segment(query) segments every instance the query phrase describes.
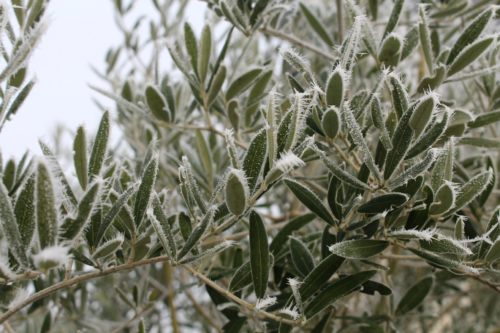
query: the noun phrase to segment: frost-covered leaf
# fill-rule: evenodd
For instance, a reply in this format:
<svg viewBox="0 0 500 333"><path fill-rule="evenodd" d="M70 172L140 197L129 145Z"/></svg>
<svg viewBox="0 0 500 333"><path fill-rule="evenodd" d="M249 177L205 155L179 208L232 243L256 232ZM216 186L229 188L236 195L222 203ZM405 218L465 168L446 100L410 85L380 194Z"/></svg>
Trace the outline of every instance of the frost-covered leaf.
<svg viewBox="0 0 500 333"><path fill-rule="evenodd" d="M361 239L355 240L344 241L333 245L328 248L333 253L344 258L351 259L366 259L374 256L380 253L386 249L389 245L388 241L378 240Z"/></svg>

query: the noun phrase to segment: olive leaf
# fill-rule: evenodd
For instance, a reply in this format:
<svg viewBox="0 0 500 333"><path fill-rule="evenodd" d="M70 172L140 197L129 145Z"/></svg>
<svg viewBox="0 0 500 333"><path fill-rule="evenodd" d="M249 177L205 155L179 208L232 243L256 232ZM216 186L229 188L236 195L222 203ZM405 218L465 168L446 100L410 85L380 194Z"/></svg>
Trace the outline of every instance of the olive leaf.
<svg viewBox="0 0 500 333"><path fill-rule="evenodd" d="M311 212L315 214L330 225L334 226L337 224L330 213L318 197L309 189L298 182L291 179L284 179L283 181L285 184L292 192Z"/></svg>
<svg viewBox="0 0 500 333"><path fill-rule="evenodd" d="M425 277L418 281L408 289L398 304L395 310L395 315L398 316L403 315L409 312L414 309L421 304L429 293L432 287L434 282L434 278L432 277Z"/></svg>
<svg viewBox="0 0 500 333"><path fill-rule="evenodd" d="M250 230L249 234L250 252L250 260L253 284L255 293L258 299L263 299L266 294L269 275L270 264L269 257L269 246L267 238L267 234L264 223L261 216L253 210L250 213Z"/></svg>

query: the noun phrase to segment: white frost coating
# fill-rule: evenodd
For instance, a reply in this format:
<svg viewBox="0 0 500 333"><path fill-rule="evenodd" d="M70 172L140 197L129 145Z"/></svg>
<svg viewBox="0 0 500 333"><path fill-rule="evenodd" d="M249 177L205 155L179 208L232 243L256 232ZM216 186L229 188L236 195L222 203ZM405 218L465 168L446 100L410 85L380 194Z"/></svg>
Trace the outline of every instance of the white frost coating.
<svg viewBox="0 0 500 333"><path fill-rule="evenodd" d="M171 258L171 254L170 249L171 248L175 246L175 244L170 244L169 240L156 216L155 216L153 207L150 205L146 212L147 216L151 222L161 242L164 247L164 249Z"/></svg>
<svg viewBox="0 0 500 333"><path fill-rule="evenodd" d="M280 48L279 51L280 54L286 61L297 69L304 72L309 72L310 70L310 64L308 60L304 57L297 53L294 48L288 47L284 47L286 48Z"/></svg>
<svg viewBox="0 0 500 333"><path fill-rule="evenodd" d="M350 129L350 133L354 141L360 148L363 152L363 160L378 181L382 183L383 178L378 167L377 166L365 141L363 137L361 129L358 124L348 102L345 102L342 111L345 117L347 124Z"/></svg>
<svg viewBox="0 0 500 333"><path fill-rule="evenodd" d="M489 230L482 235L481 236L477 236L474 238L470 239L456 240L457 242L462 243L470 243L479 241L483 241L491 245L493 244L493 242L489 237L489 236L493 231L496 227L500 227L500 222L498 222L489 229L491 230Z"/></svg>
<svg viewBox="0 0 500 333"><path fill-rule="evenodd" d="M407 183L409 180L414 179L427 170L437 158L440 153L441 149L437 148L433 148L428 151L426 156L423 160L418 162L397 177L388 184L388 189L393 189Z"/></svg>
<svg viewBox="0 0 500 333"><path fill-rule="evenodd" d="M243 186L245 191L245 196L246 198L250 198L250 191L247 178L245 173L243 170L239 170L234 168L230 168L229 171L228 180L230 176L230 175L234 175L239 181Z"/></svg>
<svg viewBox="0 0 500 333"><path fill-rule="evenodd" d="M357 47L358 47L360 36L361 38L361 28L363 20L363 15L359 16L356 16L354 20L354 25L350 32L349 41L346 46L340 60L340 64L342 68L346 68L348 61L355 57Z"/></svg>
<svg viewBox="0 0 500 333"><path fill-rule="evenodd" d="M1 260L0 258L0 274L4 275L7 279L11 279L15 277L16 275L10 268L7 262L6 262L3 257Z"/></svg>
<svg viewBox="0 0 500 333"><path fill-rule="evenodd" d="M47 247L37 254L33 256L33 260L36 267L41 267L40 265L44 262L48 262L48 261L56 263L58 265L55 267L60 267L69 263L71 257L68 252L70 248L57 245L55 246Z"/></svg>
<svg viewBox="0 0 500 333"><path fill-rule="evenodd" d="M275 304L277 302L277 298L275 297L268 297L265 299L260 299L255 306L256 311L257 310L260 310L268 307Z"/></svg>
<svg viewBox="0 0 500 333"><path fill-rule="evenodd" d="M306 98L310 91L307 91L303 93L295 93L295 101L294 106L292 112L292 118L290 124L288 128L293 134L291 142L288 142L288 140L285 148L286 150L295 148L301 134L306 126L306 117L307 119L310 104L309 103L309 99Z"/></svg>
<svg viewBox="0 0 500 333"><path fill-rule="evenodd" d="M9 303L8 307L9 311L13 309L19 305L27 298L28 294L28 290L19 288L18 290L17 288L16 294L13 300Z"/></svg>
<svg viewBox="0 0 500 333"><path fill-rule="evenodd" d="M284 154L282 154L281 158L277 161L276 166L276 168L285 173L286 173L294 169L296 167L303 166L307 165L301 159L292 152L288 151Z"/></svg>
<svg viewBox="0 0 500 333"><path fill-rule="evenodd" d="M277 312L283 314L290 316L294 320L296 320L300 318L300 315L298 311L296 306L293 306L293 308L291 303L288 307L281 309L281 310Z"/></svg>
<svg viewBox="0 0 500 333"><path fill-rule="evenodd" d="M389 34L385 37L385 38L381 45L383 45L385 41L389 39L389 38L393 38L399 41L400 44L398 52L395 54L399 54L401 53L405 42L404 43L404 38L400 35L397 33L393 32ZM380 57L380 53L383 49L382 47L379 51L379 55Z"/></svg>
<svg viewBox="0 0 500 333"><path fill-rule="evenodd" d="M297 286L303 283L298 280L298 278L288 278L288 285L291 286Z"/></svg>
<svg viewBox="0 0 500 333"><path fill-rule="evenodd" d="M228 154L233 163L233 167L237 167L236 168L241 170L242 169L242 165L240 160L238 156L237 149L235 143L234 134L234 130L232 129L225 129L223 133L225 139L227 144L227 148Z"/></svg>
<svg viewBox="0 0 500 333"><path fill-rule="evenodd" d="M463 251L469 255L471 255L474 253L468 248L462 244L466 242L459 241L448 236L443 235L441 234L437 234L438 238L438 240L446 240L450 242L453 246L455 246Z"/></svg>
<svg viewBox="0 0 500 333"><path fill-rule="evenodd" d="M430 241L435 234L437 233L437 229L428 229L421 231L415 229L407 230L403 228L402 229L391 232L387 234L388 237L392 237L405 236L411 236L428 241Z"/></svg>

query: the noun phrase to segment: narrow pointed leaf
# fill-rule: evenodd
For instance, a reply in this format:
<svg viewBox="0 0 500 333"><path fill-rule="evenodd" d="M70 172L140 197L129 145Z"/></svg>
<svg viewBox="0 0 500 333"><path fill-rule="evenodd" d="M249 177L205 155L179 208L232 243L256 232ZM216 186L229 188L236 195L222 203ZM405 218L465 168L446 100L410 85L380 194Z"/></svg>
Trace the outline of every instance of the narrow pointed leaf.
<svg viewBox="0 0 500 333"><path fill-rule="evenodd" d="M375 270L371 270L354 274L333 283L319 294L305 309L305 315L309 321L310 320L328 306L340 298L367 281L375 275L379 271Z"/></svg>
<svg viewBox="0 0 500 333"><path fill-rule="evenodd" d="M319 198L309 189L296 181L289 179L284 179L283 181L285 184L292 192L311 212L315 214L329 224L333 226L336 225L335 221L327 209Z"/></svg>
<svg viewBox="0 0 500 333"><path fill-rule="evenodd" d="M237 96L251 85L259 76L263 70L262 68L257 68L248 71L240 76L232 82L228 89L226 93L226 100L229 101Z"/></svg>
<svg viewBox="0 0 500 333"><path fill-rule="evenodd" d="M209 25L205 25L202 31L198 55L198 73L200 78L200 82L203 84L205 82L209 66L212 46L212 36L211 29Z"/></svg>
<svg viewBox="0 0 500 333"><path fill-rule="evenodd" d="M177 255L177 261L181 260L184 256L194 248L205 232L210 224L212 224L214 218L215 208L212 207L208 210L203 219L198 225L192 232L182 248Z"/></svg>
<svg viewBox="0 0 500 333"><path fill-rule="evenodd" d="M23 244L14 213L11 201L8 195L8 191L4 184L0 182L0 221L2 225L2 230L3 234L7 240L8 245L11 252L22 267L27 268L30 266L25 251L26 248Z"/></svg>
<svg viewBox="0 0 500 333"><path fill-rule="evenodd" d="M137 227L141 225L145 214L148 208L155 183L158 170L158 155L155 155L149 163L145 171L139 187L135 201L134 212L134 220Z"/></svg>
<svg viewBox="0 0 500 333"><path fill-rule="evenodd" d="M389 194L384 194L377 197L360 206L357 210L358 213L365 214L374 214L383 213L384 211L388 211L401 206L406 203L408 199L408 195L400 193L387 193Z"/></svg>
<svg viewBox="0 0 500 333"><path fill-rule="evenodd" d="M357 240L352 240L346 241L339 243L330 246L330 251L335 254L344 258L353 259L366 259L374 256L380 253L386 249L390 244L386 241L380 240L361 239Z"/></svg>
<svg viewBox="0 0 500 333"><path fill-rule="evenodd" d="M396 316L402 315L407 313L414 309L422 303L430 291L433 285L434 279L433 277L425 277L414 284L410 288L405 294L398 304L395 311Z"/></svg>
<svg viewBox="0 0 500 333"><path fill-rule="evenodd" d="M73 149L74 154L73 156L74 164L78 180L82 189L85 191L88 183L88 166L87 149L86 134L84 126L79 126L74 140Z"/></svg>
<svg viewBox="0 0 500 333"><path fill-rule="evenodd" d="M249 234L250 246L250 260L254 289L257 299L263 299L266 294L269 275L270 264L269 259L269 248L266 229L263 221L260 215L254 211L251 211L250 216L250 230Z"/></svg>
<svg viewBox="0 0 500 333"><path fill-rule="evenodd" d="M304 276L306 276L315 268L314 260L306 245L296 238L292 237L290 239L290 251L295 268Z"/></svg>
<svg viewBox="0 0 500 333"><path fill-rule="evenodd" d="M264 166L267 154L267 134L264 129L259 131L252 140L243 160L243 169L247 178L248 186L251 194L253 193L257 184L259 177Z"/></svg>
<svg viewBox="0 0 500 333"><path fill-rule="evenodd" d="M38 233L40 245L42 249L47 247L56 245L57 241L59 214L57 206L55 190L53 181L53 177L50 171L50 168L45 160L40 159L38 162L36 174L36 216Z"/></svg>

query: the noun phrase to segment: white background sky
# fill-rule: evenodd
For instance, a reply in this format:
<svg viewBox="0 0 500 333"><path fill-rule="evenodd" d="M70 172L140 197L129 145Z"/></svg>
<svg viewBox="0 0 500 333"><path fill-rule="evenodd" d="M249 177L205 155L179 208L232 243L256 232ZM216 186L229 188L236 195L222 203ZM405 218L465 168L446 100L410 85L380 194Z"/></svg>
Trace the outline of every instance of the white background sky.
<svg viewBox="0 0 500 333"><path fill-rule="evenodd" d="M26 82L35 74L38 78L38 82L15 117L6 124L0 135L0 147L4 161L14 155L18 161L27 148L34 154L41 154L37 138L42 137L50 140L57 123L61 123L75 130L79 124L85 123L89 132L94 133L97 128L101 112L91 99L98 95L87 87L87 82L108 89L108 85L94 74L90 68L90 64L103 71L105 55L110 46L116 47L122 40L122 36L115 24L113 13L113 5L111 0L52 0L49 5L49 11L52 22L47 33L43 38L29 65L29 75ZM203 22L205 3L191 0L186 13L187 18L198 34ZM133 16L143 14L155 15L151 0L137 0ZM103 105L113 107L114 103L104 98L99 98ZM10 20L15 20L13 13Z"/></svg>

